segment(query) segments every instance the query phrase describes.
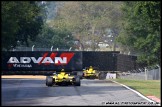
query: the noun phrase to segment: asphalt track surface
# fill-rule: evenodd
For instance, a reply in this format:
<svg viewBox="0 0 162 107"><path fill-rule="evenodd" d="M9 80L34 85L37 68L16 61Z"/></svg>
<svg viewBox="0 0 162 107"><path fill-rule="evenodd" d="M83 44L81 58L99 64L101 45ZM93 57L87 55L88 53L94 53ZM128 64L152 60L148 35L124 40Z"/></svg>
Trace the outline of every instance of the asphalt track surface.
<svg viewBox="0 0 162 107"><path fill-rule="evenodd" d="M148 105L152 106L153 104L152 103L133 92L124 87L109 80L92 80L82 79L81 82L81 86L61 86L47 87L45 84L45 79L1 79L1 100L2 106L45 106L56 106L60 105L73 106L100 106L98 105L103 106L112 105L110 106L117 105L138 105L136 106L144 105Z"/></svg>

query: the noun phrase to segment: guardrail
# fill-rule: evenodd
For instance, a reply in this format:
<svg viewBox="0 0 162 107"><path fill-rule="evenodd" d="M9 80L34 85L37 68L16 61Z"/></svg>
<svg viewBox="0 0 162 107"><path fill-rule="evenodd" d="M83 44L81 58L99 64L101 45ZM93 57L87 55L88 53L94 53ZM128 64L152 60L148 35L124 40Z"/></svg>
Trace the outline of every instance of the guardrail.
<svg viewBox="0 0 162 107"><path fill-rule="evenodd" d="M119 78L127 79L142 80L160 80L161 76L160 78L161 74L161 67L157 65L156 66L148 67L140 68L135 70L131 70L126 72L119 73Z"/></svg>

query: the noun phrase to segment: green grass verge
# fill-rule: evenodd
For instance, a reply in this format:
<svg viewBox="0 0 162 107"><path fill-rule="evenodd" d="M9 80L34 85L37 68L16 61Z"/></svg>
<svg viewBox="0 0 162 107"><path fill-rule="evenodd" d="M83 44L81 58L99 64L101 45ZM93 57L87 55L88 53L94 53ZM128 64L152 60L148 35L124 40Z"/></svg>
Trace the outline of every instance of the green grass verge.
<svg viewBox="0 0 162 107"><path fill-rule="evenodd" d="M135 80L121 79L112 79L115 81L119 83L121 83L128 86L133 89L139 92L145 96L157 96L155 97L160 98L161 93L160 92L161 88L160 90L160 80Z"/></svg>

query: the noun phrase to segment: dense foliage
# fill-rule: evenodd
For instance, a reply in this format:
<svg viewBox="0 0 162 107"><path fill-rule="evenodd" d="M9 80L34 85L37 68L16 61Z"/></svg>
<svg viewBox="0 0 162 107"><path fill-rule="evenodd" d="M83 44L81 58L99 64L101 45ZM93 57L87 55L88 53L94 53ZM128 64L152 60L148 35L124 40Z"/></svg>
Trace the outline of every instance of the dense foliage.
<svg viewBox="0 0 162 107"><path fill-rule="evenodd" d="M37 5L39 4L39 2L31 1L2 1L1 3L2 7L1 11L2 21L2 42L1 40L3 50L8 50L12 48L17 46L17 42L18 42L27 46L29 46L28 41L29 40L30 40L34 41L36 36L40 33L39 32L41 29L44 22L45 13L42 8L41 5Z"/></svg>
<svg viewBox="0 0 162 107"><path fill-rule="evenodd" d="M160 8L160 2L150 1L140 1L136 2L125 2L123 8L123 28L117 40L119 40L117 41L130 50L128 51L134 51L137 53L139 53L138 61L147 63L148 65L159 64L160 64L160 57L161 53L160 48L160 41L161 37L160 32L160 23L161 19Z"/></svg>

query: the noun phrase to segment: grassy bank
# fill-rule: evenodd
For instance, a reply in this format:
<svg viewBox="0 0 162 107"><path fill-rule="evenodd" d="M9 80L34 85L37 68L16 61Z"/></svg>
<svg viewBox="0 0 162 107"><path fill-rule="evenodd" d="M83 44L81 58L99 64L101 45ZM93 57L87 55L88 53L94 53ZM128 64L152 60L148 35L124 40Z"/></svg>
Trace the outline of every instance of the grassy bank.
<svg viewBox="0 0 162 107"><path fill-rule="evenodd" d="M115 81L123 84L128 86L133 89L134 89L142 94L146 96L157 96L155 97L160 98L161 93L160 90L161 90L160 87L160 80L134 80L120 79L112 79Z"/></svg>

